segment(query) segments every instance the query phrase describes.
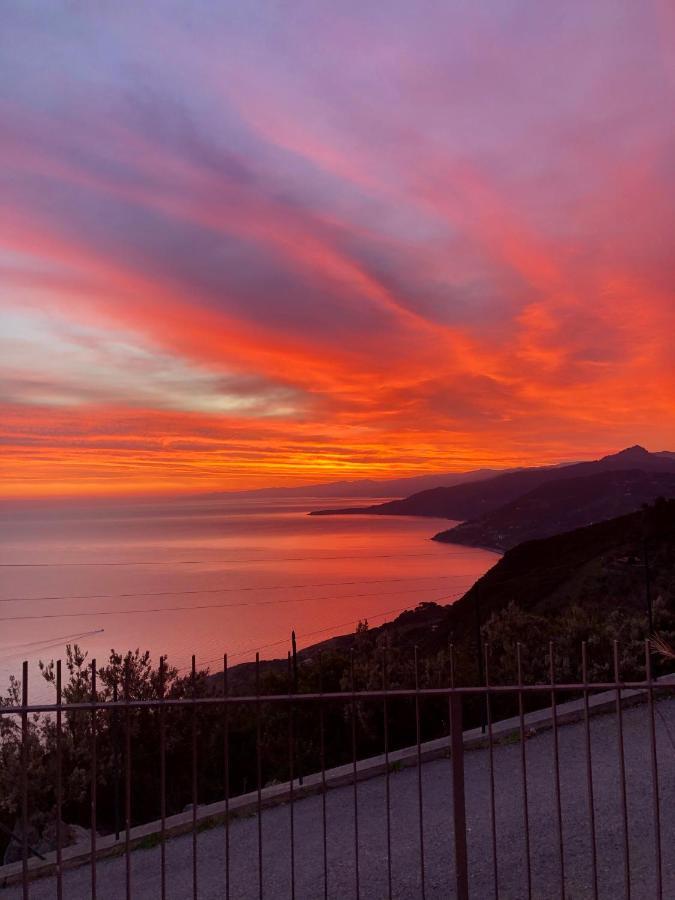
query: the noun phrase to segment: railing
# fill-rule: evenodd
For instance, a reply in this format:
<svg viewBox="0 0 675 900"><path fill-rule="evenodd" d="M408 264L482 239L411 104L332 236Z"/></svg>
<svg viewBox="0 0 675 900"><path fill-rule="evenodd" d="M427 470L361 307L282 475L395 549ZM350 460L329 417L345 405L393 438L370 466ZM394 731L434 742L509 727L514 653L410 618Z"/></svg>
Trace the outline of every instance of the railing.
<svg viewBox="0 0 675 900"><path fill-rule="evenodd" d="M598 845L591 717L596 710L613 713L619 793L621 878L624 896L631 897L631 841L624 738L625 699L645 701L651 792L654 897L673 896L664 892L661 811L655 693L672 695L675 682L652 678L649 642L645 646L646 677L636 682L619 679L618 650L614 644L614 679L589 683L586 645L582 649L582 681L558 684L552 664L548 684L525 684L518 650L517 684L491 684L486 647L483 685L456 685L452 674L446 687L421 687L416 657L414 688L388 688L386 666L381 690L355 690L352 656L351 690L262 694L258 664L254 694L232 696L228 692L228 666L224 660L222 692L214 696L165 697L161 663L158 697L133 699L126 683L121 699L63 703L61 665L56 666L56 703L29 703L27 663L23 667L21 705L0 708L0 717L20 722L19 831L12 836L22 846L20 863L0 869L6 884L15 881L29 898L33 878L50 876L57 898L76 896L65 885L69 867L86 860L90 873L86 895L96 898L102 857L124 851L124 878L117 896L134 897L132 862L135 847L159 844L157 894L167 896L167 867L175 836L187 832L191 837L191 896L200 896L200 832L206 824L223 826L222 896L239 896L233 889L231 838L236 816L251 812L257 817L250 873L256 881L258 898L281 896L265 879L264 809L272 803L288 803L288 896L296 898L297 867L307 835L297 828L296 812L301 796L317 793L321 807L320 895L337 897L330 860L327 793L339 784L351 792L351 824L351 889L355 898L375 896L363 878L360 781L379 774L385 785L379 824L386 848L380 896L393 897L397 887L392 865L392 781L399 764L416 767L416 804L407 812L406 841L416 845L419 896L469 897L472 878L467 825L466 751L470 745L483 747L482 765L487 777L488 813L485 846L489 851L493 897L499 897L502 884L495 757L503 745L518 742L522 821L519 831L524 850L523 897L545 896L533 887L532 807L538 800L529 795L527 740L532 723L550 728L552 800L549 819L555 838L554 862L548 864L549 897L565 897L570 882L575 883L565 845L564 805L561 789L560 732L566 722L575 720L582 736L590 879L584 896L598 898L603 888ZM53 732L54 808L56 847L53 853L36 852L29 841L32 735L31 715L44 714ZM450 864L443 873L433 870L434 889L427 885L431 865L426 855L424 762L430 758L449 755L447 778L453 816L447 837ZM68 728L80 719L80 751L88 769L89 847L65 848L61 826L64 803L64 745ZM159 817L151 823L134 821L135 750L139 748L138 728L148 728L143 736L144 758L154 748L158 780ZM191 807L179 814L171 810L167 794L167 741L189 740ZM266 786L264 767L266 718L279 725L278 710L284 711L287 781ZM204 756L203 735L209 724L217 721L223 796L200 808L200 773L215 761ZM103 745L112 762L115 821L108 835L99 835L100 755ZM360 759L359 710L380 709L382 732L381 754ZM242 763L238 741L252 738L255 778L252 792L231 790L232 767ZM326 748L326 712L340 708L349 758L333 766L336 748ZM395 748L390 735L402 709L414 719L415 742L406 749ZM432 706L447 736L425 741L422 705ZM315 771L301 770L298 759L309 740L316 741L319 765ZM508 699L514 702L514 718L506 722L493 718L494 704ZM464 731L466 706L472 701L482 717L471 735ZM246 710L248 732L232 730L234 711ZM91 698L97 698L96 662L90 668ZM435 894L440 878L445 882L441 893Z"/></svg>

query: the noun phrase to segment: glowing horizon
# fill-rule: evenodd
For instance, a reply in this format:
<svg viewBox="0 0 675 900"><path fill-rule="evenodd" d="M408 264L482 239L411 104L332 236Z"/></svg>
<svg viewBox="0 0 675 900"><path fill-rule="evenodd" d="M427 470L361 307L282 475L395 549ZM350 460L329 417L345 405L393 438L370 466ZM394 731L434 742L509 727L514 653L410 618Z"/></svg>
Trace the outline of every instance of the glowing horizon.
<svg viewBox="0 0 675 900"><path fill-rule="evenodd" d="M673 154L675 150L675 14L665 1L570 3L564 8L510 1L487 13L468 5L260 4L163 3L161 11L123 3L95 10L12 0L3 9L0 157L0 251L2 496L26 497L227 490L557 462L601 456L639 442L652 450L675 450L675 306Z"/></svg>

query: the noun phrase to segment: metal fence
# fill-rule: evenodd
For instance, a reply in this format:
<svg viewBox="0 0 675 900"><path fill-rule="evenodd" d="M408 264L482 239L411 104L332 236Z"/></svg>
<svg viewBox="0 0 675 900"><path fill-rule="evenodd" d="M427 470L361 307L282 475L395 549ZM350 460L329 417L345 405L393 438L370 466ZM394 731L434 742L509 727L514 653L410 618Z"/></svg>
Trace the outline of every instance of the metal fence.
<svg viewBox="0 0 675 900"><path fill-rule="evenodd" d="M19 817L13 839L21 845L20 869L14 874L25 898L30 896L32 881L47 868L58 899L69 896L64 887L66 872L62 831L64 717L79 716L87 721L88 800L90 805L89 888L91 898L97 897L97 879L103 840L98 833L99 733L105 717L113 727L115 771L119 776L121 818L111 839L125 855L125 897L135 896L131 862L134 851L134 740L130 723L139 710L153 711L158 733L146 737L155 750L159 781L159 812L156 835L159 851L158 893L167 897L167 859L172 850L167 805L167 740L176 736L167 732L167 717L175 710L184 713L181 739L189 741L191 808L187 813L192 846L191 892L195 900L199 895L201 862L199 835L202 822L199 791L199 769L206 764L198 738L198 716L206 711L219 717L222 729L221 763L224 777L219 819L223 835L222 896L229 899L232 894L230 836L233 824L229 773L235 747L229 725L233 709L249 709L254 727L255 760L254 811L257 815L256 858L252 863L259 899L280 895L269 892L265 881L263 810L268 803L263 772L262 731L269 711L282 709L287 725L288 779L276 796L289 804L288 897L296 897L296 863L305 839L294 818L300 796L313 789L321 799L321 896L331 896L327 796L332 782L327 760L324 714L330 704L342 706L350 751L350 774L341 769L341 781L352 793L352 858L353 896L370 897L362 876L358 783L368 775L359 757L358 708L365 705L379 709L382 719L381 776L385 782L381 824L387 848L383 896L394 897L397 888L392 870L391 761L392 705L405 700L413 717L416 741L409 749L409 757L417 768L417 812L408 824L409 839L418 845L420 896L427 896L426 878L423 775L425 752L421 705L431 702L447 704L445 750L453 826L446 835L452 864L445 873L447 896L469 898L471 871L467 842L467 809L465 777L466 705L471 702L482 710L482 730L489 788L489 836L494 897L499 897L500 887L494 756L500 741L492 708L499 700L512 699L515 712L515 740L519 745L522 798L522 836L526 866L523 897L533 897L530 803L528 796L527 708L548 709L553 753L551 826L555 833L557 850L549 873L551 896L565 897L570 872L566 871L559 743L559 706L578 696L578 723L584 734L585 784L591 877L588 896L597 898L602 890L597 843L591 733L592 697L601 691L612 699L619 773L622 879L625 896L631 896L631 859L623 729L625 692L642 691L646 715L650 773L655 897L664 897L661 807L656 736L655 693L672 695L675 684L652 677L650 645L645 643L645 679L637 681L620 680L617 644L613 649L613 680L589 683L586 644L582 648L582 680L574 683L556 682L551 648L550 680L546 683L525 684L518 647L518 680L512 684L491 684L488 651L485 647L484 685L456 685L452 671L447 686L421 687L416 658L414 687L390 689L385 671L381 690L355 690L352 656L351 690L326 692L267 694L260 691L260 667L256 659L256 692L242 696L228 693L228 664L224 657L222 690L216 696L165 697L161 661L158 697L135 700L126 684L120 698L98 700L96 662L90 663L90 701L63 703L61 663L55 671L56 703L29 704L28 666L24 663L20 705L2 707L0 717L12 717L20 724ZM53 854L35 853L29 841L30 723L33 713L47 714L54 732L54 755L56 848ZM319 770L311 774L299 771L295 756L304 739L298 721L311 709L318 736Z"/></svg>

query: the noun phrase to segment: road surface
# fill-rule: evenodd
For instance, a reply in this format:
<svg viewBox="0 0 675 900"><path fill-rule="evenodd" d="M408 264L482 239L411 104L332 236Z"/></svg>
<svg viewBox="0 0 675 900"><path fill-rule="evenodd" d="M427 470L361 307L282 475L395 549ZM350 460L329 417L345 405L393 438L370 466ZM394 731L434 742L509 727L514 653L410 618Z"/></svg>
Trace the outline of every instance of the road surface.
<svg viewBox="0 0 675 900"><path fill-rule="evenodd" d="M643 705L624 711L628 795L631 885L633 900L653 900L657 895L648 706ZM591 724L599 896L611 900L624 896L623 841L615 715L594 717ZM584 726L580 723L560 728L560 743L566 887L565 897L576 900L593 897ZM526 740L532 896L541 900L561 897L553 779L552 732L546 731ZM520 743L512 742L494 748L500 896L504 900L527 898L527 886ZM449 760L443 759L422 765L426 899L454 897L452 795ZM418 773L414 767L390 775L393 896L401 900L422 897L418 808ZM489 794L489 761L486 749L465 753L471 897L483 900L494 896ZM384 776L358 785L359 876L361 898L387 898L388 889ZM332 788L327 795L328 897L342 900L356 897L353 787ZM656 719L663 860L663 896L675 898L675 699L656 703ZM318 900L324 897L322 799L316 795L294 803L296 847L294 897ZM291 897L289 805L263 811L263 895L271 900ZM240 900L258 899L257 816L231 822L231 899ZM202 900L224 897L224 829L220 827L198 834L198 897ZM167 846L167 896L173 900L192 898L192 837L188 835L171 840ZM132 895L143 900L159 896L159 848L132 852ZM98 897L102 900L120 900L125 897L125 858L102 860L98 866ZM90 873L87 867L65 873L64 896L71 900L90 897ZM56 897L54 880L44 879L31 884L30 896L38 900ZM0 892L7 899L21 896L19 887Z"/></svg>

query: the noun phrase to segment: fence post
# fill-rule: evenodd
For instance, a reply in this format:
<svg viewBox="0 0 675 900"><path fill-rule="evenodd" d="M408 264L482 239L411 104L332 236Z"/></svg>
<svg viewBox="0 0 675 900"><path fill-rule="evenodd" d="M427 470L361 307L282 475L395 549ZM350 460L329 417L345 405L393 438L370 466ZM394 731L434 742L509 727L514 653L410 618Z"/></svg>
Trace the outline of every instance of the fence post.
<svg viewBox="0 0 675 900"><path fill-rule="evenodd" d="M451 753L453 788L453 803L455 866L457 900L468 900L469 895L468 886L468 864L466 820L464 763L462 696L454 691L450 695L451 725Z"/></svg>

